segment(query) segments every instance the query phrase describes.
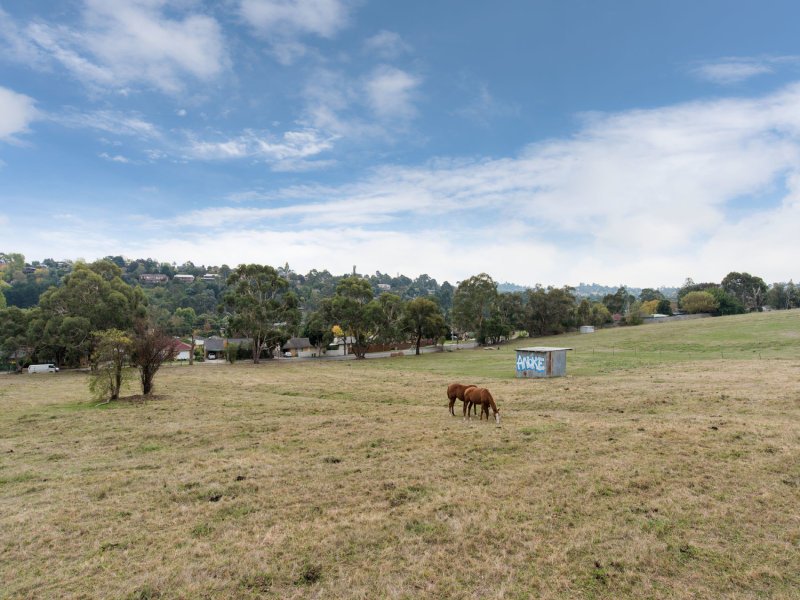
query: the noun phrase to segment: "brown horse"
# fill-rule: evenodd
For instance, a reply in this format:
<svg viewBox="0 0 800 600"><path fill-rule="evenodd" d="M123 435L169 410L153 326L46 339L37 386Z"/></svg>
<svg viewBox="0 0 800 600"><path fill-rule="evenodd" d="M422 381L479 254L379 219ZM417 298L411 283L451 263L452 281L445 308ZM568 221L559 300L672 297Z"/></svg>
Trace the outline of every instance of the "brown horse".
<svg viewBox="0 0 800 600"><path fill-rule="evenodd" d="M456 399L460 400L465 403L464 406L466 409L466 404L464 394L467 389L475 387L474 385L463 385L459 383L451 383L447 389L447 394L449 401L449 411L451 415L455 416L454 410L454 406Z"/></svg>
<svg viewBox="0 0 800 600"><path fill-rule="evenodd" d="M489 408L491 407L493 411L495 420L499 426L500 420L499 410L489 390L484 388L473 387L465 390L465 408L466 406L465 416L469 418L469 408L480 403L481 407L481 413L480 418L482 421L485 412L487 422L489 419Z"/></svg>

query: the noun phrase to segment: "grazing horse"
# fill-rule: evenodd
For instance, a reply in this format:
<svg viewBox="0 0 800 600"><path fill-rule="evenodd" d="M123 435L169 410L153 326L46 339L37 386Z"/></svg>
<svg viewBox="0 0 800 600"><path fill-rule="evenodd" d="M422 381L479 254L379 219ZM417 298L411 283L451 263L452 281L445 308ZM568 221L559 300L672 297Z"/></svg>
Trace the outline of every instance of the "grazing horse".
<svg viewBox="0 0 800 600"><path fill-rule="evenodd" d="M469 419L469 408L480 403L481 411L480 419L482 420L485 412L487 421L489 420L489 408L491 407L493 411L495 420L499 426L500 420L499 410L489 390L484 388L473 387L465 390L465 405L466 409L465 416Z"/></svg>
<svg viewBox="0 0 800 600"><path fill-rule="evenodd" d="M449 411L451 415L455 416L454 410L454 406L456 399L463 401L466 409L466 404L464 394L467 389L475 387L474 385L464 385L457 383L451 383L447 389L447 394L449 401Z"/></svg>

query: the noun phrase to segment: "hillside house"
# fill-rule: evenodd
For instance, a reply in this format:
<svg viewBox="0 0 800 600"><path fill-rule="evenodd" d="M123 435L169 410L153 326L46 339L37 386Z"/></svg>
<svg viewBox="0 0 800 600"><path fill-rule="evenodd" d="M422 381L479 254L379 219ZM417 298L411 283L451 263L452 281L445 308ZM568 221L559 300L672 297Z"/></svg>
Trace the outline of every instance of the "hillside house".
<svg viewBox="0 0 800 600"><path fill-rule="evenodd" d="M195 278L192 274L187 274L177 273L173 278L174 281L184 283L190 283L194 282Z"/></svg>
<svg viewBox="0 0 800 600"><path fill-rule="evenodd" d="M163 274L141 274L139 277L140 282L150 284L166 283L169 279L167 275Z"/></svg>

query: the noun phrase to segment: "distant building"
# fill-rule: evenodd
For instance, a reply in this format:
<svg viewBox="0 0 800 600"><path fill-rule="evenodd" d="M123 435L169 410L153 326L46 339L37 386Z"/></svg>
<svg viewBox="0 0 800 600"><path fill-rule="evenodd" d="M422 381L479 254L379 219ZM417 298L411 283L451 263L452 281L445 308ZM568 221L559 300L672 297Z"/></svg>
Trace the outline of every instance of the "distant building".
<svg viewBox="0 0 800 600"><path fill-rule="evenodd" d="M309 338L302 338L292 337L281 348L282 351L289 354L293 357L311 357L314 353L314 348L310 342Z"/></svg>
<svg viewBox="0 0 800 600"><path fill-rule="evenodd" d="M206 273L206 274L202 276L202 280L205 281L215 281L219 278L219 274L213 273Z"/></svg>
<svg viewBox="0 0 800 600"><path fill-rule="evenodd" d="M187 344L184 342L176 338L173 345L177 353L175 359L181 361L185 360L189 360L191 349L191 345Z"/></svg>
<svg viewBox="0 0 800 600"><path fill-rule="evenodd" d="M391 285L389 284L383 283L379 283L378 285L377 283L377 288L382 291L387 291L391 290Z"/></svg>
<svg viewBox="0 0 800 600"><path fill-rule="evenodd" d="M168 281L168 276L164 274L141 274L139 277L140 281L144 283L153 283L151 284L160 283L164 283Z"/></svg>
<svg viewBox="0 0 800 600"><path fill-rule="evenodd" d="M188 274L183 274L179 273L174 276L173 279L175 282L190 283L195 280L195 276Z"/></svg>

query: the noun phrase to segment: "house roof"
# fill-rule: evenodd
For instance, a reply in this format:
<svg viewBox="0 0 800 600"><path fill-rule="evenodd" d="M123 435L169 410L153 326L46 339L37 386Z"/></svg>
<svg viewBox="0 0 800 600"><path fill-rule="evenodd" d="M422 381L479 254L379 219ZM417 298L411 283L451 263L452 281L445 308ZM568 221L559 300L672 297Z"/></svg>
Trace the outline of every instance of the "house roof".
<svg viewBox="0 0 800 600"><path fill-rule="evenodd" d="M173 342L173 346L177 352L187 351L191 351L191 345L187 344L179 339L175 339Z"/></svg>
<svg viewBox="0 0 800 600"><path fill-rule="evenodd" d="M292 337L282 346L282 350L301 349L311 347L312 345L310 342L309 338L302 338Z"/></svg>
<svg viewBox="0 0 800 600"><path fill-rule="evenodd" d="M222 351L224 348L225 341L222 337L213 336L206 339L204 345L205 351L213 352Z"/></svg>
<svg viewBox="0 0 800 600"><path fill-rule="evenodd" d="M216 336L212 336L203 340L204 349L208 352L219 352L224 350L229 344L236 344L240 346L248 346L252 343L252 339L248 338L223 338Z"/></svg>

